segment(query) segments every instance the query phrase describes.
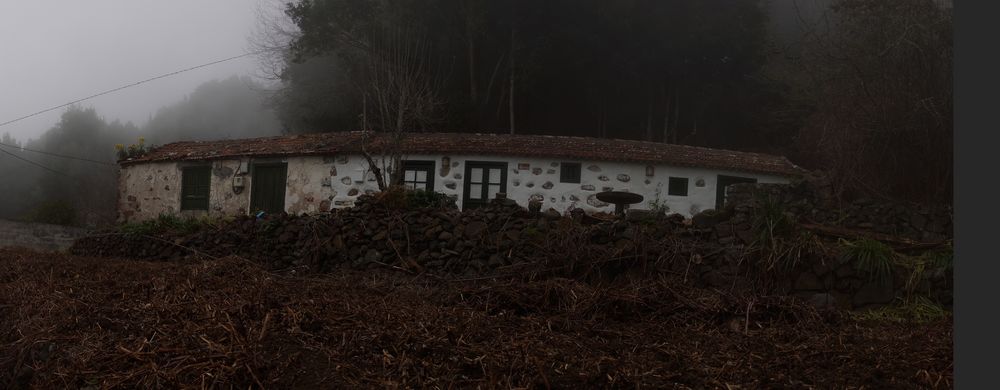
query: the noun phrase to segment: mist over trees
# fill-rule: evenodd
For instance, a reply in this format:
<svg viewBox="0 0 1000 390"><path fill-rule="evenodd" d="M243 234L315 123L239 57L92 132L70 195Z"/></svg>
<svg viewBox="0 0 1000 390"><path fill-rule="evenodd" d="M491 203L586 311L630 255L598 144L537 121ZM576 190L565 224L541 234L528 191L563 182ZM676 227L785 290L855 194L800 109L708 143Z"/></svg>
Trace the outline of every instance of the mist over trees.
<svg viewBox="0 0 1000 390"><path fill-rule="evenodd" d="M283 86L273 101L287 132L327 132L359 129L425 131L532 133L638 139L784 154L806 168L827 171L843 197L870 196L926 202L951 202L951 71L952 23L949 3L933 0L801 0L761 2L754 0L632 0L628 1L570 0L531 2L520 0L304 0L285 5L282 16L265 22L269 35L258 46L269 50L264 61Z"/></svg>
<svg viewBox="0 0 1000 390"><path fill-rule="evenodd" d="M161 108L142 129L149 143L161 144L183 140L206 140L232 138L248 138L275 135L280 132L281 126L275 113L265 105L266 96L263 92L265 87L247 77L238 77L234 76L226 79L209 81L199 86L185 99L172 105Z"/></svg>
<svg viewBox="0 0 1000 390"><path fill-rule="evenodd" d="M18 219L72 225L97 225L113 223L116 216L117 184L116 144L131 145L143 138L147 146L185 140L199 140L267 136L280 134L280 125L275 113L264 105L263 87L247 78L233 77L204 83L183 100L160 110L143 126L102 118L95 109L73 106L65 111L58 122L36 139L20 141L4 133L0 147L0 173L5 179L4 191L0 195L0 219ZM59 156L70 156L78 159L71 159Z"/></svg>

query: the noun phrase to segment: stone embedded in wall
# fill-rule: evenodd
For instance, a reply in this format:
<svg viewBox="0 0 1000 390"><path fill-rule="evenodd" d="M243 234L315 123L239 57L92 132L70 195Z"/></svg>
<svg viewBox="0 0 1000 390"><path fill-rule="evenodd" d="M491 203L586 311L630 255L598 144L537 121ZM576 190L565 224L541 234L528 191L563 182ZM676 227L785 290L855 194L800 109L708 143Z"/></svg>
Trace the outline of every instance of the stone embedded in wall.
<svg viewBox="0 0 1000 390"><path fill-rule="evenodd" d="M354 202L355 201L347 200L336 200L335 202L334 200L334 205L339 206L353 206Z"/></svg>
<svg viewBox="0 0 1000 390"><path fill-rule="evenodd" d="M349 157L347 156L338 156L336 160L338 164L344 165L349 163Z"/></svg>
<svg viewBox="0 0 1000 390"><path fill-rule="evenodd" d="M366 189L365 192L366 195L373 195L377 193L377 191L370 189Z"/></svg>
<svg viewBox="0 0 1000 390"><path fill-rule="evenodd" d="M536 168L538 167L531 169L532 174L536 175L540 175L543 171L543 169L541 168Z"/></svg>
<svg viewBox="0 0 1000 390"><path fill-rule="evenodd" d="M514 180L513 179L512 184L514 187L518 187L520 185L520 181L518 180Z"/></svg>
<svg viewBox="0 0 1000 390"><path fill-rule="evenodd" d="M351 185L353 182L351 178L346 176L341 179L342 184L347 185Z"/></svg>
<svg viewBox="0 0 1000 390"><path fill-rule="evenodd" d="M700 207L696 205L692 205L690 208L690 215L696 215L700 213L701 212L701 208Z"/></svg>
<svg viewBox="0 0 1000 390"><path fill-rule="evenodd" d="M515 169L512 169L512 173L516 175L519 174L519 170Z"/></svg>
<svg viewBox="0 0 1000 390"><path fill-rule="evenodd" d="M597 194L593 194L587 197L587 204L591 206L596 208L600 208L608 206L608 203L601 201L597 198Z"/></svg>
<svg viewBox="0 0 1000 390"><path fill-rule="evenodd" d="M570 194L572 195L569 196L569 200L575 202L580 200L578 196Z"/></svg>
<svg viewBox="0 0 1000 390"><path fill-rule="evenodd" d="M630 176L627 174L621 174L617 175L617 180L621 182L629 182L630 180Z"/></svg>
<svg viewBox="0 0 1000 390"><path fill-rule="evenodd" d="M446 177L450 174L451 166L450 161L450 157L442 157L442 159L439 171L439 176L442 177Z"/></svg>
<svg viewBox="0 0 1000 390"><path fill-rule="evenodd" d="M552 182L548 181L542 185L542 188L548 190L548 189L552 189L554 186L554 184Z"/></svg>
<svg viewBox="0 0 1000 390"><path fill-rule="evenodd" d="M595 187L594 185L586 184L585 185L581 185L581 189L585 191L595 191Z"/></svg>
<svg viewBox="0 0 1000 390"><path fill-rule="evenodd" d="M588 170L594 172L600 172L601 170L601 168L599 166L595 165L591 165L587 167Z"/></svg>
<svg viewBox="0 0 1000 390"><path fill-rule="evenodd" d="M603 181L608 181L611 179L608 176L604 175L600 175L598 178L598 180Z"/></svg>
<svg viewBox="0 0 1000 390"><path fill-rule="evenodd" d="M547 172L547 174L555 174L556 172L556 170L554 169L548 169Z"/></svg>
<svg viewBox="0 0 1000 390"><path fill-rule="evenodd" d="M525 187L529 188L533 188L534 187L534 183L532 182L530 182L525 184Z"/></svg>
<svg viewBox="0 0 1000 390"><path fill-rule="evenodd" d="M540 193L534 193L536 194L532 194L529 198L529 201L540 202L544 201L544 195Z"/></svg>
<svg viewBox="0 0 1000 390"><path fill-rule="evenodd" d="M704 179L699 177L699 178L696 179L695 184L696 187L704 187L705 185L705 181Z"/></svg>
<svg viewBox="0 0 1000 390"><path fill-rule="evenodd" d="M456 162L458 161L454 162L450 165L454 168L454 167L458 167L460 164L460 162Z"/></svg>
<svg viewBox="0 0 1000 390"><path fill-rule="evenodd" d="M325 177L321 179L321 186L326 187L331 187L332 185L332 179L329 177Z"/></svg>
<svg viewBox="0 0 1000 390"><path fill-rule="evenodd" d="M170 185L168 184L169 185L165 185L164 190L166 191L170 191Z"/></svg>
<svg viewBox="0 0 1000 390"><path fill-rule="evenodd" d="M348 191L347 195L350 196L356 196L359 194L359 190L356 188L352 188Z"/></svg>
<svg viewBox="0 0 1000 390"><path fill-rule="evenodd" d="M321 212L325 212L329 211L331 206L331 202L328 200L322 200L319 205L319 211Z"/></svg>
<svg viewBox="0 0 1000 390"><path fill-rule="evenodd" d="M614 190L614 188L609 186L604 186L606 187L602 187L602 191L605 192L609 192Z"/></svg>
<svg viewBox="0 0 1000 390"><path fill-rule="evenodd" d="M460 173L455 173L453 176L453 178L457 180L461 180L462 178L462 174Z"/></svg>
<svg viewBox="0 0 1000 390"><path fill-rule="evenodd" d="M651 184L651 180L647 179L643 182L648 185Z"/></svg>
<svg viewBox="0 0 1000 390"><path fill-rule="evenodd" d="M445 187L449 189L455 190L457 187L457 183L453 181L446 181L444 184Z"/></svg>
<svg viewBox="0 0 1000 390"><path fill-rule="evenodd" d="M329 176L334 177L336 177L338 173L336 168L335 166L331 166L329 173Z"/></svg>
<svg viewBox="0 0 1000 390"><path fill-rule="evenodd" d="M554 203L556 202L556 198L555 197L551 197L550 200L553 204Z"/></svg>

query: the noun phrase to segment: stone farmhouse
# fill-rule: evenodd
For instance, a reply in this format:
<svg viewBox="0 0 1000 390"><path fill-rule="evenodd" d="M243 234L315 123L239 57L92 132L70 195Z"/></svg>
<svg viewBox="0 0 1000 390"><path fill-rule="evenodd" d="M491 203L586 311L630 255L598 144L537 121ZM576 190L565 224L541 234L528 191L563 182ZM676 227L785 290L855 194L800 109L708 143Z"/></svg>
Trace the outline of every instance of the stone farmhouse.
<svg viewBox="0 0 1000 390"><path fill-rule="evenodd" d="M120 161L119 216L120 221L141 221L165 214L185 216L228 215L254 213L316 213L353 205L358 196L379 190L363 151L380 161L385 158L376 151L394 150L402 156L405 186L452 195L462 209L486 204L499 193L525 207L532 200L542 202L542 210L554 209L560 213L582 208L586 212L613 211L615 207L599 200L596 195L609 190L642 194L644 201L630 208L647 210L655 205L686 217L724 204L726 185L745 182L784 183L805 172L784 157L652 142L560 136L438 133L409 133L396 143L382 133L343 132L244 139L171 143L157 148L141 156Z"/></svg>

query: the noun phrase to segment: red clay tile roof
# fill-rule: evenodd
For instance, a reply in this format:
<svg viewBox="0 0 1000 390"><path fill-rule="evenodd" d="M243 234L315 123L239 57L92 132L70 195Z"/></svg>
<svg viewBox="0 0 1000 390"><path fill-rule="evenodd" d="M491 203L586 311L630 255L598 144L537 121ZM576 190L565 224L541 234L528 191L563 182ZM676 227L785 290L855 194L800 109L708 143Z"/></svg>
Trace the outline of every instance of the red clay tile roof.
<svg viewBox="0 0 1000 390"><path fill-rule="evenodd" d="M468 154L652 163L677 166L709 168L791 176L802 175L804 171L784 157L771 155L642 141L560 136L452 133L408 133L401 143L402 154ZM120 161L122 165L158 161L202 160L251 156L264 157L351 154L361 152L362 132L349 132L305 134L300 135L228 140L177 142L156 148L140 158ZM368 150L374 154L389 141L386 133L369 133Z"/></svg>

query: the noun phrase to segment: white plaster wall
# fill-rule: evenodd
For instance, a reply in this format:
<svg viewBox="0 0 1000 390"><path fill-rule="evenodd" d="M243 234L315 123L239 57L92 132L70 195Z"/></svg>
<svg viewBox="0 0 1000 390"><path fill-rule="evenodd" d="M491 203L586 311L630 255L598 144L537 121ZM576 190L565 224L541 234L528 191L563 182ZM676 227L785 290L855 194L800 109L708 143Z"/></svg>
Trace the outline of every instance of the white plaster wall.
<svg viewBox="0 0 1000 390"><path fill-rule="evenodd" d="M717 175L723 175L756 178L760 183L788 183L785 177L708 169L653 165L653 176L646 176L647 164L611 162L468 155L409 155L405 159L435 162L434 190L456 197L461 208L465 161L507 162L508 166L507 177L507 196L525 207L533 197L542 201L542 210L553 209L559 212L565 212L578 208L591 212L601 211L612 212L615 207L596 200L595 193L608 190L634 192L643 196L645 201L630 207L634 209L649 209L654 201L665 204L671 213L678 213L688 217L715 206ZM288 164L285 205L286 211L294 214L324 212L332 208L351 207L359 195L377 192L377 185L365 159L358 155L292 157L280 160ZM160 214L179 214L181 169L186 163L171 163L131 164L123 168L119 207L123 220L136 220L154 218ZM239 194L234 191L231 180L239 167L256 162L277 161L272 158L212 161L213 170L209 212L183 212L192 215L227 215L247 213L252 182L250 174L245 175L246 186ZM560 183L560 165L564 162L581 163L581 183ZM688 196L667 196L668 177L684 177L689 179ZM528 169L518 169L520 164L528 164Z"/></svg>
<svg viewBox="0 0 1000 390"><path fill-rule="evenodd" d="M249 193L246 188L241 191L233 190L232 179L240 165L245 167L246 162L238 160L217 160L203 163L187 163L163 162L129 165L122 168L119 184L119 219L123 221L138 221L150 219L163 215L197 216L214 215L230 215L246 211L249 205ZM182 168L186 166L203 164L212 166L211 186L209 196L209 211L180 211L181 195L180 191Z"/></svg>
<svg viewBox="0 0 1000 390"><path fill-rule="evenodd" d="M504 162L508 163L507 196L525 207L533 196L542 200L542 210L553 209L562 213L579 207L588 212L604 211L612 212L615 207L596 200L595 194L604 191L625 191L639 194L644 197L644 202L629 207L635 209L649 209L651 201L658 200L668 207L671 213L675 212L688 217L701 211L715 207L717 176L722 175L755 178L761 183L787 183L789 179L775 175L764 175L732 171L653 165L653 176L646 177L646 167L652 164L594 161L464 155L448 156L451 167L445 175L441 169L443 155L412 155L406 159L436 161L435 191L457 196L461 207L462 180L465 173L464 161L479 161ZM561 162L581 163L581 180L580 184L559 182ZM667 196L668 177L685 177L689 179L688 196ZM528 170L519 170L518 165L528 163ZM699 179L704 180L704 186L700 187L696 185ZM454 183L455 189L447 188L448 183Z"/></svg>

